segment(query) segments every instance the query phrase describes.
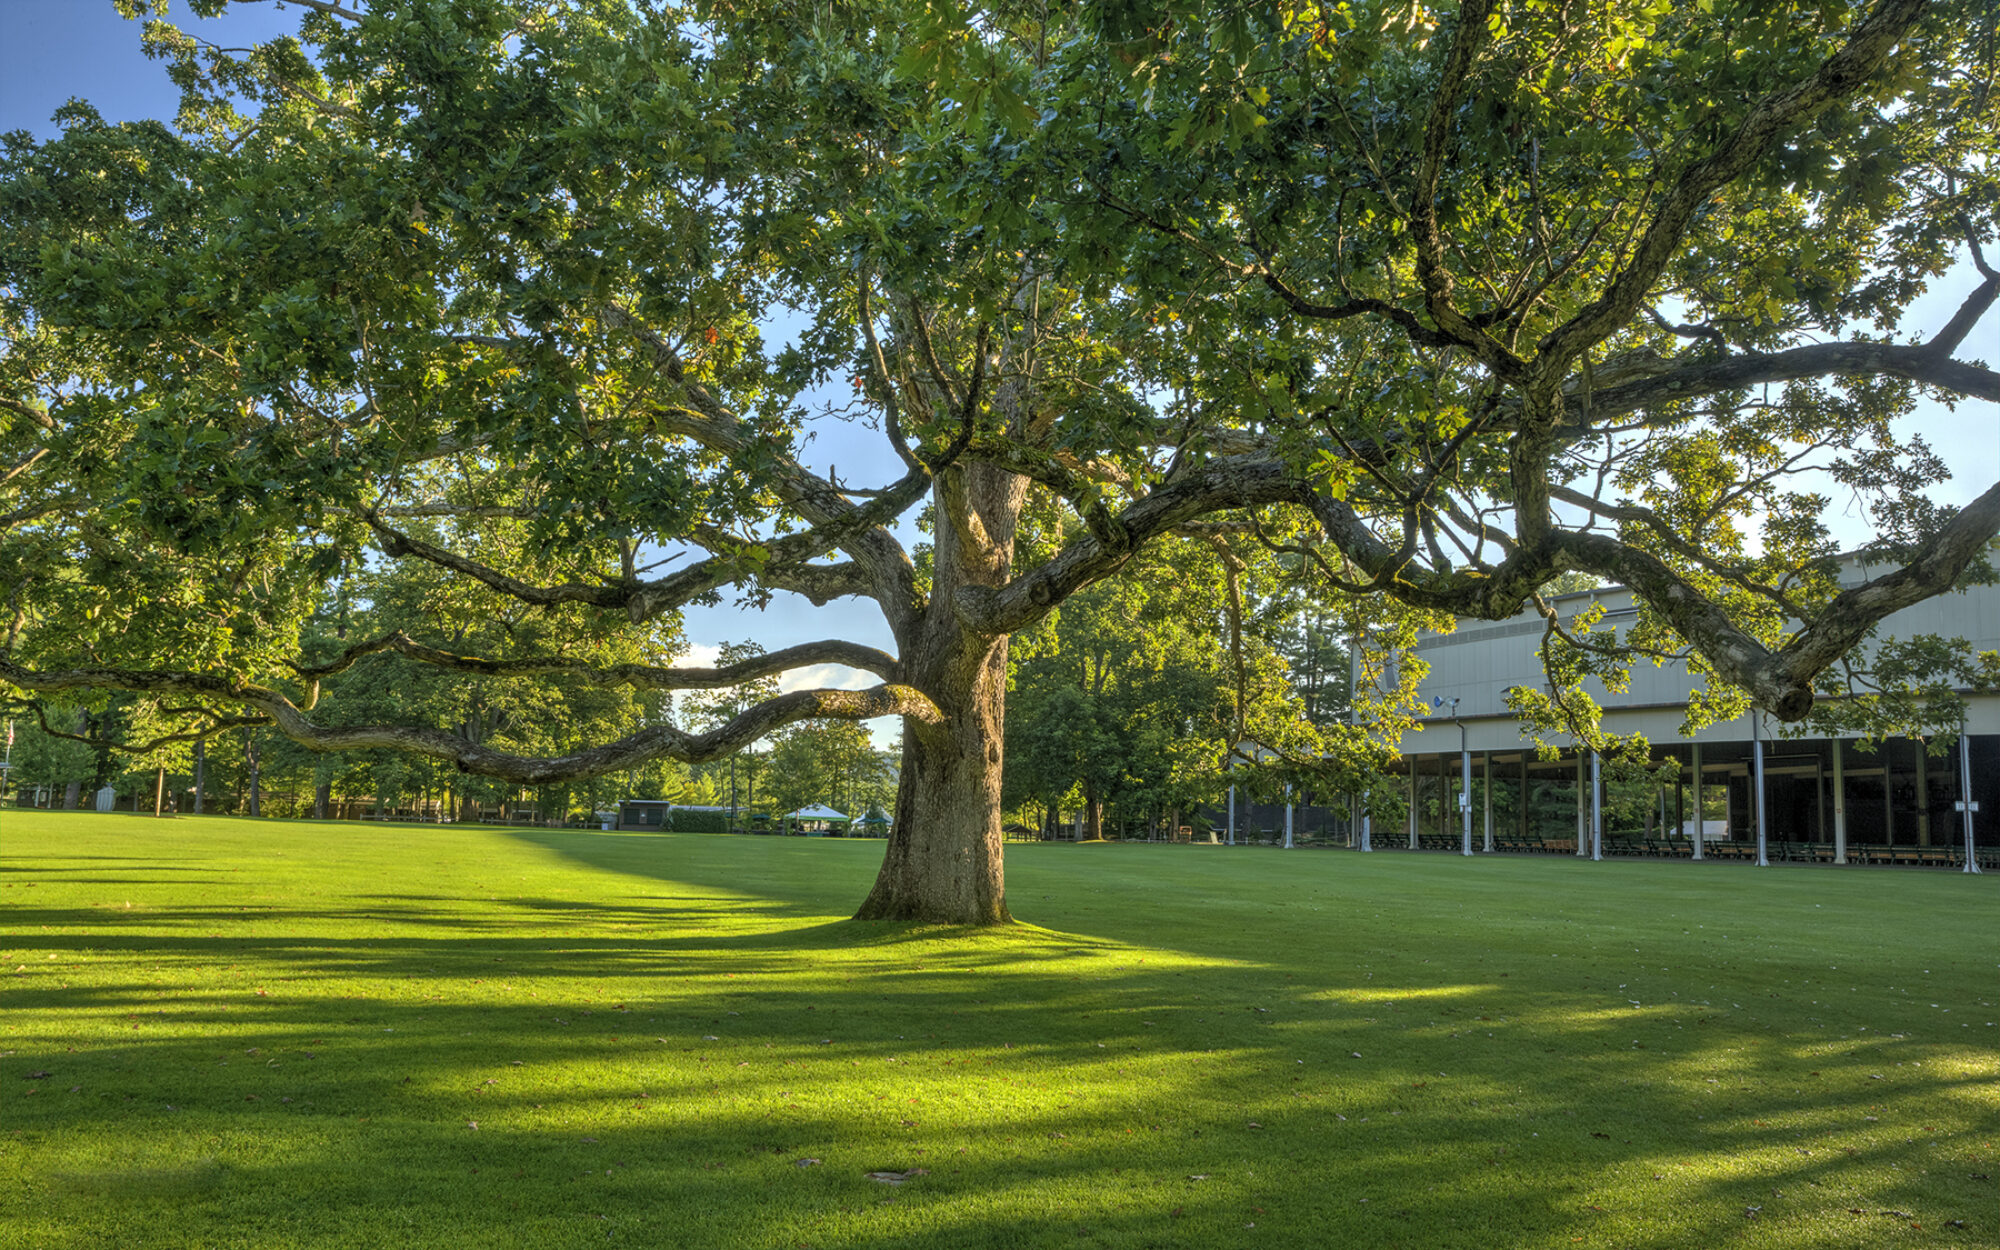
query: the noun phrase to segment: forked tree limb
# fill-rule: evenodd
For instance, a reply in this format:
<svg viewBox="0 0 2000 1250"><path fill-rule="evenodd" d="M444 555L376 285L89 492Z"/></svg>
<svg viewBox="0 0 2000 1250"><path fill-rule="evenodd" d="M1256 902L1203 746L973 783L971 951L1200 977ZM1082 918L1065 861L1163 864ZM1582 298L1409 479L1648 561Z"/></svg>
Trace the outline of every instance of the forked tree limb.
<svg viewBox="0 0 2000 1250"><path fill-rule="evenodd" d="M438 729L410 726L326 726L315 723L284 694L266 687L207 674L119 669L80 669L40 673L0 659L0 680L27 692L52 693L83 689L119 689L147 695L182 695L230 702L255 709L290 739L316 751L392 750L441 760L463 771L526 785L557 784L605 775L663 758L701 764L726 756L779 729L801 720L821 718L860 720L895 715L921 737L941 731L944 717L932 699L905 685L885 684L858 691L822 689L790 692L758 703L715 729L695 735L670 725L655 725L610 743L555 757L532 757L505 752Z"/></svg>
<svg viewBox="0 0 2000 1250"><path fill-rule="evenodd" d="M1690 165L1664 194L1633 250L1632 257L1597 299L1545 336L1538 345L1532 368L1549 382L1581 354L1631 322L1645 304L1696 215L1719 189L1746 172L1781 138L1837 100L1853 94L1875 79L1879 69L1921 16L1928 0L1883 0L1852 31L1847 42L1802 81L1764 97L1753 106L1738 127L1704 158Z"/></svg>
<svg viewBox="0 0 2000 1250"><path fill-rule="evenodd" d="M870 672L891 683L901 679L901 666L895 657L874 648L839 639L807 643L755 656L732 664L712 667L665 667L635 664L600 666L569 657L549 656L497 660L458 654L422 644L398 630L347 648L340 656L324 664L292 666L301 679L316 681L346 671L364 657L389 651L434 667L491 677L571 676L601 687L629 686L636 689L662 690L719 689L806 666L835 664Z"/></svg>
<svg viewBox="0 0 2000 1250"><path fill-rule="evenodd" d="M1523 362L1461 311L1454 302L1454 282L1445 258L1446 242L1437 216L1438 184L1445 161L1454 116L1459 112L1473 65L1489 35L1490 0L1466 0L1461 4L1453 36L1427 118L1418 161L1417 185L1411 198L1410 223L1418 276L1424 289L1425 309L1439 330L1470 350L1496 376L1509 381L1520 378Z"/></svg>
<svg viewBox="0 0 2000 1250"><path fill-rule="evenodd" d="M649 412L658 432L685 437L713 451L736 455L749 450L756 437L753 429L689 373L677 350L650 326L617 303L605 305L605 322L629 333L643 346L662 375L683 391L689 401L686 405L659 405ZM924 600L917 586L915 567L906 549L882 523L851 531L839 545L869 572L871 597L876 600L897 637L904 638L924 609ZM777 475L777 492L811 524L818 525L853 517L858 509L834 484L813 473L788 454L774 451L769 458ZM919 457L910 465L912 475L927 468Z"/></svg>
<svg viewBox="0 0 2000 1250"><path fill-rule="evenodd" d="M1954 359L1931 344L1905 345L1865 342L1844 342L1800 346L1780 351L1694 359L1653 376L1597 391L1592 395L1591 416L1596 424L1639 411L1760 385L1824 377L1898 377L1972 398L2000 402L2000 373L1981 365ZM1503 404L1496 423L1503 429L1512 424L1511 404Z"/></svg>
<svg viewBox="0 0 2000 1250"><path fill-rule="evenodd" d="M1864 639L1887 615L1950 588L2000 531L2000 483L1954 515L1905 567L1838 595L1781 648L1773 649L1741 626L1679 571L1654 554L1602 534L1551 529L1534 542L1518 544L1503 560L1479 569L1439 570L1417 563L1408 542L1392 548L1353 505L1316 491L1280 461L1245 457L1213 460L1124 508L1113 519L1124 540L1107 543L1094 534L1079 535L1050 561L1002 586L962 588L953 604L963 624L996 635L1029 625L1074 591L1116 571L1144 541L1214 513L1278 502L1308 507L1331 543L1383 593L1413 607L1482 620L1502 620L1521 612L1550 579L1566 571L1595 572L1629 588L1692 645L1724 679L1747 689L1756 703L1785 721L1800 720L1813 706L1813 679Z"/></svg>
<svg viewBox="0 0 2000 1250"><path fill-rule="evenodd" d="M374 530L385 553L395 557L414 557L466 576L521 601L540 606L580 603L625 612L636 625L718 588L756 575L779 589L799 589L817 602L862 590L858 584L845 578L839 566L813 566L809 561L899 516L927 493L931 482L930 468L920 463L884 493L862 505L848 505L837 515L811 529L762 543L736 542L735 547L659 579L636 583L538 585L389 526L379 513L364 513L362 519ZM705 545L726 546L720 535L703 540ZM754 561L745 558L753 546L763 549Z"/></svg>

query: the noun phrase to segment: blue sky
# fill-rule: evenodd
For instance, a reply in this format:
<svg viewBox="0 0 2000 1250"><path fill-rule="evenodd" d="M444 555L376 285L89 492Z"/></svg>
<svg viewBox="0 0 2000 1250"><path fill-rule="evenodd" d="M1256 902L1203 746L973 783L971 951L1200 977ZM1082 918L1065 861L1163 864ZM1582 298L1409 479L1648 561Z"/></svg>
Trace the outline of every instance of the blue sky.
<svg viewBox="0 0 2000 1250"><path fill-rule="evenodd" d="M117 17L109 0L0 0L0 130L26 129L45 136L54 132L49 115L70 97L85 98L113 121L172 116L177 97L161 66L141 53L139 26ZM873 607L844 601L818 610L797 597L781 596L771 610L750 613L730 607L690 609L686 619L695 661L706 660L720 642L753 639L772 649L825 637L844 637L894 650L886 629ZM1932 403L1920 410L1907 428L1925 434L1956 475L1934 492L1941 503L1964 503L2000 477L2000 407L1968 401L1953 411ZM843 479L859 485L894 477L893 463L879 435L863 426L823 420L815 425L805 458L815 468L839 465ZM266 2L240 5L218 20L192 21L177 3L173 16L207 39L233 46L293 29L302 10ZM1942 324L1975 282L1966 265L1918 302L1904 322L1906 331L1927 332ZM1961 355L1991 361L2000 356L2000 312L1991 312L1970 337ZM856 673L807 670L793 675L785 685L872 685L872 679ZM1844 542L1852 546L1865 536L1845 500L1835 499L1833 520ZM877 738L886 743L893 731L886 723L876 725Z"/></svg>

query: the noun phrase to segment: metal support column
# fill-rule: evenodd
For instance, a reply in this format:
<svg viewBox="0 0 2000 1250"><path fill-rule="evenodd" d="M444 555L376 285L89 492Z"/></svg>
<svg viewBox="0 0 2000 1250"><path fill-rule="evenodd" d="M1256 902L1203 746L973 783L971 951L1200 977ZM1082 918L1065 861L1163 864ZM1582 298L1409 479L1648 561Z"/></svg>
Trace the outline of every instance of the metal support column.
<svg viewBox="0 0 2000 1250"><path fill-rule="evenodd" d="M1894 740L1884 739L1878 745L1878 753L1882 761L1884 830L1884 843L1892 846L1895 842L1893 765L1890 752Z"/></svg>
<svg viewBox="0 0 2000 1250"><path fill-rule="evenodd" d="M1932 845L1932 833L1929 806L1928 779L1928 755L1927 744L1919 739L1915 744L1916 748L1916 802L1918 831L1917 840L1919 846L1926 847Z"/></svg>
<svg viewBox="0 0 2000 1250"><path fill-rule="evenodd" d="M1683 834L1688 831L1688 782L1684 782L1677 771L1674 775L1674 834ZM1668 834L1666 845L1671 851L1674 844L1672 834Z"/></svg>
<svg viewBox="0 0 2000 1250"><path fill-rule="evenodd" d="M1701 745L1697 742L1691 745L1692 765L1692 798L1694 811L1693 822L1692 858L1696 861L1704 860L1705 834L1705 808L1703 792L1703 762Z"/></svg>
<svg viewBox="0 0 2000 1250"><path fill-rule="evenodd" d="M1767 817L1766 808L1764 755L1761 734L1761 714L1753 708L1751 714L1753 736L1752 783L1755 789L1754 818L1756 825L1756 866L1769 866L1767 851Z"/></svg>
<svg viewBox="0 0 2000 1250"><path fill-rule="evenodd" d="M1960 738L1960 761L1961 791L1960 808L1962 812L1964 839L1964 860L1961 871L1968 873L1981 873L1977 858L1974 825L1975 803L1972 799L1969 742L1969 735L1961 731Z"/></svg>
<svg viewBox="0 0 2000 1250"><path fill-rule="evenodd" d="M1421 815L1420 802L1420 779L1419 766L1416 757L1412 756L1410 760L1410 793L1409 816L1407 835L1407 850L1418 850Z"/></svg>
<svg viewBox="0 0 2000 1250"><path fill-rule="evenodd" d="M1483 852L1488 853L1494 852L1494 804L1492 751L1482 752L1483 776Z"/></svg>
<svg viewBox="0 0 2000 1250"><path fill-rule="evenodd" d="M1520 757L1519 792L1517 810L1517 835L1524 847L1527 842L1530 830L1530 811L1531 775L1529 751L1523 750Z"/></svg>
<svg viewBox="0 0 2000 1250"><path fill-rule="evenodd" d="M1837 737L1831 740L1832 760L1831 782L1833 806L1834 864L1847 864L1847 845L1848 835L1844 777L1844 741Z"/></svg>
<svg viewBox="0 0 2000 1250"><path fill-rule="evenodd" d="M1593 749L1590 754L1591 813L1591 860L1602 861L1603 823L1601 777L1601 755Z"/></svg>
<svg viewBox="0 0 2000 1250"><path fill-rule="evenodd" d="M1587 773L1585 754L1580 751L1576 760L1575 795L1576 821L1576 856L1583 857L1589 856L1588 837L1588 808L1585 792Z"/></svg>
<svg viewBox="0 0 2000 1250"><path fill-rule="evenodd" d="M1461 851L1464 856L1472 856L1472 818L1471 795L1472 771L1471 756L1466 744L1466 729L1461 721L1461 783L1459 797L1461 817Z"/></svg>

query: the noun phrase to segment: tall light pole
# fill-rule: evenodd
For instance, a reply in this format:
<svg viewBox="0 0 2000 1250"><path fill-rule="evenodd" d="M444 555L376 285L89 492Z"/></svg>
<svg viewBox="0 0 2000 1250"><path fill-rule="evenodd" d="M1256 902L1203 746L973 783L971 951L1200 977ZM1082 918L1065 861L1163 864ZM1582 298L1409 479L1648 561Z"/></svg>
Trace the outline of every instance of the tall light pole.
<svg viewBox="0 0 2000 1250"><path fill-rule="evenodd" d="M1978 809L1978 804L1972 799L1969 740L1962 711L1960 742L1960 785L1961 797L1957 805L1962 815L1962 823L1965 847L1962 871L1966 873L1978 873L1982 872L1977 859L1974 829L1974 814Z"/></svg>
<svg viewBox="0 0 2000 1250"><path fill-rule="evenodd" d="M1433 698L1433 708L1448 708L1447 717L1457 724L1461 735L1461 788L1459 799L1462 832L1461 853L1469 857L1473 855L1472 844L1472 821L1470 797L1471 769L1467 727L1456 713L1460 698L1437 696Z"/></svg>

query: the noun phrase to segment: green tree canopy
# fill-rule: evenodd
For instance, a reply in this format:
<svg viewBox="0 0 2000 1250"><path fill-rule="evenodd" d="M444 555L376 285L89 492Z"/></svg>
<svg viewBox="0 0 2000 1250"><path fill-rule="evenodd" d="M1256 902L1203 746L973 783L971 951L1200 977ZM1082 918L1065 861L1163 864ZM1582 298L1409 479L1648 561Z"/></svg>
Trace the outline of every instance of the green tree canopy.
<svg viewBox="0 0 2000 1250"><path fill-rule="evenodd" d="M1008 639L1162 538L1219 523L1313 568L1321 594L1391 628L1342 632L1390 646L1418 625L1515 615L1565 573L1624 583L1645 605L1632 631L1566 642L1583 668L1684 652L1732 698L1795 721L1879 620L1974 573L2000 521L2000 485L1955 510L1928 501L1944 464L1897 428L1916 398L2000 400L2000 376L1961 351L1996 297L1995 8L1984 0L1651 0L1205 5L1186 0L1102 0L1076 7L885 0L843 6L519 0L309 2L297 38L231 52L154 22L147 33L187 92L176 123L111 124L78 103L51 142L7 135L0 157L0 577L9 607L0 678L28 699L110 687L158 698L201 731L250 715L314 750L392 749L518 784L555 785L669 758L700 763L805 719L904 718L896 829L863 916L993 923L1006 917L998 807ZM312 680L378 653L458 678L557 676L616 690L714 689L809 664L842 663L882 678L870 690L793 690L698 733L662 720L592 745L484 740L431 710L351 725L314 718ZM310 656L306 631L334 571L376 561L421 564L561 626L500 657L391 633ZM896 654L834 638L711 669L674 668L590 642L654 630L731 588L743 600L865 598L883 612ZM798 440L815 412L873 421L887 467L864 482L808 470ZM1826 520L1835 488L1866 503L1880 577L1842 586ZM1956 261L1981 279L1940 325L1907 324L1911 303ZM890 526L923 501L934 541L912 553Z"/></svg>

